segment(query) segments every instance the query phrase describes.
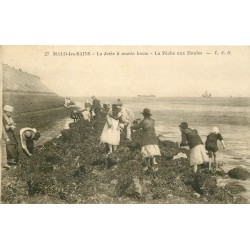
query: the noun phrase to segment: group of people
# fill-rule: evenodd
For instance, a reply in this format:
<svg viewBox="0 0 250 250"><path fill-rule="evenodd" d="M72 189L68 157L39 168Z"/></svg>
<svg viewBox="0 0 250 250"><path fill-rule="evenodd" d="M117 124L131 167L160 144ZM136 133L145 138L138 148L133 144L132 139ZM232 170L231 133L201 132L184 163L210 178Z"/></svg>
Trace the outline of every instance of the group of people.
<svg viewBox="0 0 250 250"><path fill-rule="evenodd" d="M189 146L190 150L190 165L193 171L193 172L197 172L198 168L198 165L202 165L208 163L209 170L213 169L212 168L212 160L214 160L215 169L217 169L216 153L218 149L217 141L220 140L222 144L224 149L225 149L225 144L222 136L219 132L219 131L218 127L213 127L211 132L207 137L205 144L205 147L200 136L199 135L197 130L189 128L188 123L184 122L182 122L179 126L181 131L182 139L180 144L181 148L183 146Z"/></svg>
<svg viewBox="0 0 250 250"><path fill-rule="evenodd" d="M109 150L108 154L115 152L120 142L120 131L125 128L128 141L131 140L131 133L136 130L140 130L140 144L145 166L144 170L151 168L154 172L158 171L156 156L162 156L158 145L158 139L155 132L155 121L151 117L152 115L150 110L146 108L142 111L143 119L138 122L131 123L134 121L134 116L128 115L127 109L123 107L123 104L119 98L118 101L112 105L106 116L106 122L101 135L100 142L108 144ZM217 141L220 140L225 150L225 144L221 135L217 127L213 127L212 132L208 135L204 146L201 138L196 129L190 129L187 122L183 122L179 125L182 139L179 147L189 146L190 150L190 165L194 173L197 172L199 165L208 165L209 170L212 170L212 160L214 161L215 169L217 169L216 153L218 149Z"/></svg>
<svg viewBox="0 0 250 250"><path fill-rule="evenodd" d="M123 105L122 101L119 98L110 108L107 114L106 118L106 122L101 135L100 139L100 143L104 143L108 144L109 150L108 154L115 152L117 149L117 147L120 143L121 133L122 130L125 134L125 138L128 142L132 141L132 131L140 130L140 140L141 152L143 156L145 166L143 170L147 170L151 167L154 172L158 171L156 156L161 156L160 150L158 146L158 140L155 131L155 121L151 117L152 115L149 109L145 108L141 114L143 115L143 119L136 122L134 120L134 113L129 109Z"/></svg>
<svg viewBox="0 0 250 250"><path fill-rule="evenodd" d="M12 114L14 110L13 106L5 105L3 109L2 124L2 133L1 144L2 148L1 167L8 169L12 166L17 164L19 158L18 141L22 142L21 143L22 149L25 154L29 157L31 157L33 153L34 149L34 140L39 140L40 134L35 128L31 128L27 127L20 129L20 130L17 136L16 131L16 124L13 119Z"/></svg>
<svg viewBox="0 0 250 250"><path fill-rule="evenodd" d="M134 120L134 112L122 104L124 103L119 99L111 105L107 104L101 105L100 101L94 96L92 96L92 104L88 101L85 102L85 108L82 110L73 110L70 117L75 121L82 119L89 121L92 119L100 118L101 114L106 114L106 121L100 137L100 144L108 144L108 155L116 151L120 143L121 131L124 136L124 139L131 143L133 131L139 130L141 151L144 161L144 170L152 169L154 173L158 171L156 157L161 155L158 143L158 139L155 132L155 121L152 117L150 109L144 108L142 112L143 119ZM10 169L10 165L15 165L18 160L18 139L20 139L23 152L31 158L34 150L34 140L39 139L40 135L35 128L31 128L27 127L20 129L19 137L16 136L16 125L12 117L14 109L11 105L5 105L3 109L2 126L2 167ZM198 171L198 165L208 164L209 169L212 169L212 158L217 168L216 153L218 149L217 141L220 140L225 150L225 144L221 135L217 127L213 127L212 132L208 135L204 146L198 131L189 127L187 122L183 122L179 125L182 139L179 147L189 146L190 150L190 165L194 173Z"/></svg>
<svg viewBox="0 0 250 250"><path fill-rule="evenodd" d="M81 108L80 108L72 110L71 112L70 119L71 117L74 121L75 122L80 119L82 118L85 120L90 121L91 118L99 118L101 114L104 111L105 107L102 107L100 101L94 96L91 97L92 101L92 105L87 99L82 110Z"/></svg>

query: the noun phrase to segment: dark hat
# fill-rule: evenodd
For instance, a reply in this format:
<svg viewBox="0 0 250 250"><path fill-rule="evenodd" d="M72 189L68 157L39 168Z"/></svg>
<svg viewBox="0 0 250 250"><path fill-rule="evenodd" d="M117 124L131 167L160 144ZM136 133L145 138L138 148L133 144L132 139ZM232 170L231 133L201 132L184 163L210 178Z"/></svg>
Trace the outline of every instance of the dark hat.
<svg viewBox="0 0 250 250"><path fill-rule="evenodd" d="M151 116L152 115L150 111L150 109L146 108L144 108L143 112L140 114L143 114Z"/></svg>
<svg viewBox="0 0 250 250"><path fill-rule="evenodd" d="M118 106L122 106L123 104L123 102L119 99L118 98L115 104Z"/></svg>
<svg viewBox="0 0 250 250"><path fill-rule="evenodd" d="M179 126L180 128L187 129L188 127L188 123L184 122L182 122Z"/></svg>
<svg viewBox="0 0 250 250"><path fill-rule="evenodd" d="M40 138L40 133L38 132L36 132L34 138L32 139L36 140Z"/></svg>

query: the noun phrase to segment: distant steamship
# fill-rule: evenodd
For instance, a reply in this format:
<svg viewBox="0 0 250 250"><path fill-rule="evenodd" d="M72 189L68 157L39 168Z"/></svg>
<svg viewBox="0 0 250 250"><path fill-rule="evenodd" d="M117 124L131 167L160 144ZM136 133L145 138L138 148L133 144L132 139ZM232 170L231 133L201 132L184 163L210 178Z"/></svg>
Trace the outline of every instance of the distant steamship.
<svg viewBox="0 0 250 250"><path fill-rule="evenodd" d="M156 96L151 94L149 95L138 95L138 97L154 97Z"/></svg>

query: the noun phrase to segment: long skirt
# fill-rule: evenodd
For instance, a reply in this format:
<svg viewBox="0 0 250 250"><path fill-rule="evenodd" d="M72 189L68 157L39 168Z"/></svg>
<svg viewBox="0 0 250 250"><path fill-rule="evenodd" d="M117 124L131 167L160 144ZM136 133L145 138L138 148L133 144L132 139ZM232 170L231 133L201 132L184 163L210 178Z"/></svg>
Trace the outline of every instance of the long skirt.
<svg viewBox="0 0 250 250"><path fill-rule="evenodd" d="M102 144L103 143L107 143L111 145L119 145L120 141L120 134L119 121L111 118L109 118L109 126L107 121L106 123L103 130L100 139Z"/></svg>
<svg viewBox="0 0 250 250"><path fill-rule="evenodd" d="M6 144L3 140L2 138L1 149L2 149L1 162L2 165L7 165L7 153Z"/></svg>
<svg viewBox="0 0 250 250"><path fill-rule="evenodd" d="M11 143L7 143L7 159L9 160L13 160L18 161L18 148L17 144Z"/></svg>
<svg viewBox="0 0 250 250"><path fill-rule="evenodd" d="M190 164L191 166L195 165L199 165L209 161L204 145L201 144L196 146L190 150Z"/></svg>
<svg viewBox="0 0 250 250"><path fill-rule="evenodd" d="M147 146L143 146L141 150L141 154L142 153L144 157L148 157L161 156L161 155L158 145L145 145Z"/></svg>

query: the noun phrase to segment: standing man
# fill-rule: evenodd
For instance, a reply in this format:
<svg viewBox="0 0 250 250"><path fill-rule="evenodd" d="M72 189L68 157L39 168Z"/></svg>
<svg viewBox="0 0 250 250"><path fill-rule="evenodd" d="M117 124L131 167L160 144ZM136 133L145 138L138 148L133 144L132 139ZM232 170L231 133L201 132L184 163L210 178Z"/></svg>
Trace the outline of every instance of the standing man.
<svg viewBox="0 0 250 250"><path fill-rule="evenodd" d="M9 105L5 105L3 109L3 122L4 128L6 132L9 139L10 140L6 141L7 149L7 154L8 164L16 164L18 160L18 145L16 137L14 132L16 128L16 124L14 122L12 118L12 114L14 110L14 108L13 107Z"/></svg>
<svg viewBox="0 0 250 250"><path fill-rule="evenodd" d="M40 135L35 128L22 128L20 131L20 136L22 148L24 152L27 156L31 157L34 152L34 140L38 140L40 136Z"/></svg>
<svg viewBox="0 0 250 250"><path fill-rule="evenodd" d="M101 114L101 107L100 100L99 100L94 96L91 97L93 101L92 104L92 106L91 111L94 111L96 119L97 118L99 118Z"/></svg>

